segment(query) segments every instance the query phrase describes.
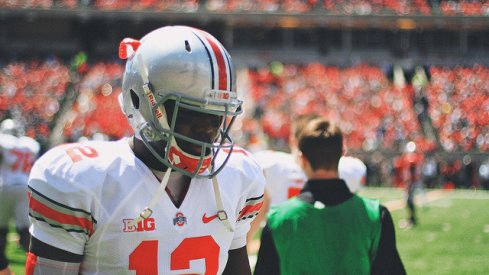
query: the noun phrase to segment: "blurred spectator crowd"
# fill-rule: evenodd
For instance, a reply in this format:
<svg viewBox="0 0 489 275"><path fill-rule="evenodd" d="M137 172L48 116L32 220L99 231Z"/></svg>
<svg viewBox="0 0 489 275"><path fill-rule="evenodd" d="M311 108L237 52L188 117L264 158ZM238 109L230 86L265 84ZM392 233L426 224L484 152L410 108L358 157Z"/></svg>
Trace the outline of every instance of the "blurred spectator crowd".
<svg viewBox="0 0 489 275"><path fill-rule="evenodd" d="M469 155L474 154L482 155L489 152L489 67L477 65L470 67L429 67L429 79L421 82L409 79L402 81L389 75L380 67L366 64L362 64L344 68L316 63L306 64L283 64L279 62L273 62L267 66L246 69L240 73L240 89L246 98L245 114L235 126L240 130L236 136L238 143L252 151L267 148L286 149L291 121L297 115L313 112L321 114L338 123L344 132L348 150L361 155L369 167L371 183L380 182L395 184L390 178L395 168L393 156L403 154L407 143L414 142L417 152L423 154L425 163L436 160L426 171L436 171L438 178L442 177L456 186L485 185L483 180L460 183L452 171L464 171L465 167L472 165L470 175L479 173L481 177L486 176L489 185L489 162L474 164ZM42 60L9 62L0 65L0 120L9 117L22 121L26 129L26 135L33 137L45 146L55 126L61 129L62 141L67 142L98 138L116 139L133 133L121 111L118 101L124 65L118 62L98 62L94 64L83 63L74 65L54 58ZM441 156L439 152L464 154L468 157L449 160ZM428 135L426 121L436 135ZM420 96L425 100L424 107L418 106ZM441 182L432 185L440 186Z"/></svg>
<svg viewBox="0 0 489 275"><path fill-rule="evenodd" d="M363 0L263 0L186 0L182 1L170 0L141 0L137 1L127 0L6 0L0 0L0 7L19 8L62 9L73 9L84 8L103 10L130 10L134 11L141 10L189 12L203 11L214 12L281 12L292 13L325 12L329 14L356 15L388 14L409 15L437 15L454 16L458 15L469 16L489 16L489 1L459 0L375 0L371 1Z"/></svg>
<svg viewBox="0 0 489 275"><path fill-rule="evenodd" d="M256 123L251 129L260 129L260 124L274 147L287 148L287 141L291 120L297 115L313 112L326 116L340 125L346 137L348 148L355 150L371 151L379 149L390 150L399 150L406 141L414 141L426 150L433 149L433 144L423 136L413 105L413 88L409 85L395 85L378 66L360 65L347 68L327 66L318 63L301 65L290 64L286 65L276 62L270 66L250 71L251 87L252 98L256 107L251 118L247 123Z"/></svg>
<svg viewBox="0 0 489 275"><path fill-rule="evenodd" d="M46 143L57 114L63 101L70 82L70 72L66 64L55 58L51 58L46 60L36 60L25 62L13 62L6 64L1 64L0 77L0 116L1 120L8 117L14 118L22 122L26 127L26 135L34 138L42 144Z"/></svg>
<svg viewBox="0 0 489 275"><path fill-rule="evenodd" d="M452 68L432 67L431 72L432 78L426 90L426 94L430 103L429 113L434 126L438 130L440 143L444 150L451 152L459 150L464 151L470 151L477 149L483 152L489 152L489 67L476 66L472 68L466 68L460 67Z"/></svg>
<svg viewBox="0 0 489 275"><path fill-rule="evenodd" d="M121 137L130 135L132 131L126 119L122 114L118 99L121 89L121 78L124 68L121 64L100 62L90 67L87 71L83 73L80 81L76 83L75 88L78 94L72 106L64 117L63 126L63 134L67 140L76 141L83 137L91 138L99 134L105 135L107 139L116 139Z"/></svg>

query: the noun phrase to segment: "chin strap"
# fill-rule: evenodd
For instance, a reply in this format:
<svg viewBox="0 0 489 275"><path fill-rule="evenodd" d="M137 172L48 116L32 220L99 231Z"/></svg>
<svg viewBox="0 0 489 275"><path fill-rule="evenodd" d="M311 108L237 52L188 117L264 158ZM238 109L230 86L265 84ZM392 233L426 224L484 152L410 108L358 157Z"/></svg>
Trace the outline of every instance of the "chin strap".
<svg viewBox="0 0 489 275"><path fill-rule="evenodd" d="M153 213L153 209L158 201L162 196L168 183L171 172L171 168L169 167L165 173L163 178L162 179L159 187L157 191L153 196L150 202L146 208L140 213L138 217L137 217L128 224L130 226L135 226L140 222L145 219L149 218L152 214Z"/></svg>
<svg viewBox="0 0 489 275"><path fill-rule="evenodd" d="M162 179L159 187L157 191L153 196L150 202L146 208L134 219L127 225L132 226L136 226L140 222L145 219L149 218L153 214L153 209L159 200L162 196L168 183L171 172L171 168L168 168L164 175ZM218 183L217 177L215 175L212 179L213 189L215 197L217 209L217 215L219 220L223 222L225 226L230 232L235 232L229 220L226 212L224 209L221 195Z"/></svg>
<svg viewBox="0 0 489 275"><path fill-rule="evenodd" d="M217 176L213 176L215 177L212 177L213 188L215 196L217 208L217 215L219 220L223 222L225 226L230 232L234 232L234 230L228 218L228 216L225 210L224 209L222 200L219 187L218 185Z"/></svg>

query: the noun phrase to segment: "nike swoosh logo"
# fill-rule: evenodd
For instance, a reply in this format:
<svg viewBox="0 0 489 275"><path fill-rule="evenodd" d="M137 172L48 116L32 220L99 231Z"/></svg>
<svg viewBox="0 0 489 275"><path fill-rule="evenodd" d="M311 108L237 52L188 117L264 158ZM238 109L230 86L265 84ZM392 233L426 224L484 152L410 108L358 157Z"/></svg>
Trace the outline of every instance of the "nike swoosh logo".
<svg viewBox="0 0 489 275"><path fill-rule="evenodd" d="M217 218L218 216L217 214L207 217L205 212L204 215L202 217L202 221L205 225L206 224Z"/></svg>

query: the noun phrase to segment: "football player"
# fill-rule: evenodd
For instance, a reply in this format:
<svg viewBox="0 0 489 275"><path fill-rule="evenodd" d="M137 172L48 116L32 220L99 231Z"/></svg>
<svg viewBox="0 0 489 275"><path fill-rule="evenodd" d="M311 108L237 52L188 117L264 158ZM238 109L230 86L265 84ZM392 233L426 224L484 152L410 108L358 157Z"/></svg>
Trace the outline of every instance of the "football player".
<svg viewBox="0 0 489 275"><path fill-rule="evenodd" d="M116 141L96 141L58 146L48 152L35 163L29 182L30 208L32 242L26 265L26 274L251 274L246 248L246 237L251 221L258 212L263 202L264 179L261 169L248 152L235 146L228 132L236 116L240 114L242 102L237 95L234 69L231 58L223 46L207 32L186 26L169 26L154 30L139 40L127 38L120 43L119 56L127 61L122 83L121 106L135 133L133 137Z"/></svg>
<svg viewBox="0 0 489 275"><path fill-rule="evenodd" d="M30 137L23 136L22 126L20 122L12 119L4 119L0 125L0 275L11 274L8 265L8 261L5 254L9 220L13 217L15 217L16 230L19 235L19 245L27 251L29 242L29 226L27 188L27 183L30 170L39 153L40 147L39 143Z"/></svg>

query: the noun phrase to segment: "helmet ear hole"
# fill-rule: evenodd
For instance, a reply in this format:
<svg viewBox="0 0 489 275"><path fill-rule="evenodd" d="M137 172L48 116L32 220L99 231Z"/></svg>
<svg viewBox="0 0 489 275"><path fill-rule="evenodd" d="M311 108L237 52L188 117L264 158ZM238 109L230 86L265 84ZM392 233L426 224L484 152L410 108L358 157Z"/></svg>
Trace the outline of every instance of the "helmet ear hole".
<svg viewBox="0 0 489 275"><path fill-rule="evenodd" d="M192 51L191 46L190 48L190 44L188 40L185 40L185 48L188 53L191 53Z"/></svg>
<svg viewBox="0 0 489 275"><path fill-rule="evenodd" d="M139 109L139 99L138 95L134 92L135 91L131 89L130 92L131 99L134 107L135 109Z"/></svg>

